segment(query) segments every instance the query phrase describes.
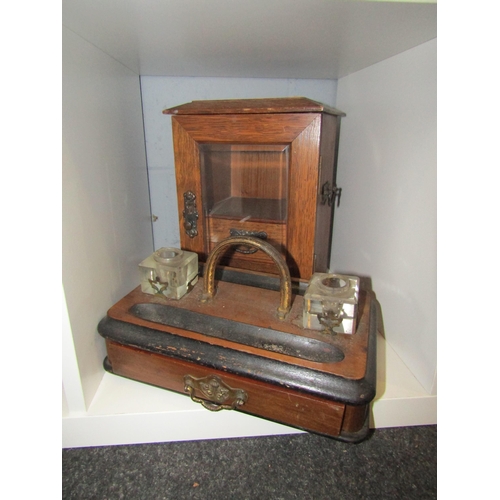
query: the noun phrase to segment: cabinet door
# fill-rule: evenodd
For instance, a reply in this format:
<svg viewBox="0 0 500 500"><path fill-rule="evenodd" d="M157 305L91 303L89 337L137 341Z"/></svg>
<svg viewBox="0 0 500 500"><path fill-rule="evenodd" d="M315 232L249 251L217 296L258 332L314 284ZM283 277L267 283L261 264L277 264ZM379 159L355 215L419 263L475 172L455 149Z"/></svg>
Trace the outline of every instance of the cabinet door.
<svg viewBox="0 0 500 500"><path fill-rule="evenodd" d="M283 114L227 115L194 115L176 116L172 118L182 248L197 252L202 262L218 242L236 232L252 235L266 239L279 250L286 259L293 276L308 279L313 272L315 228L321 117L321 113L289 113ZM261 252L254 254L247 248L238 248L231 251L220 264L272 273L276 273L273 262Z"/></svg>

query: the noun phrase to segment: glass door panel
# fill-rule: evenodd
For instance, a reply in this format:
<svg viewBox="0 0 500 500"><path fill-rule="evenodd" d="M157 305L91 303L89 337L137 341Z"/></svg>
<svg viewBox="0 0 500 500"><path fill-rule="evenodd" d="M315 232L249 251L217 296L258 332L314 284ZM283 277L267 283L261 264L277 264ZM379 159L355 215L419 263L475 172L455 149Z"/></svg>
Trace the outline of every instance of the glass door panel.
<svg viewBox="0 0 500 500"><path fill-rule="evenodd" d="M262 222L286 223L287 215L289 146L285 144L269 145L206 144L200 144L200 150L203 208L206 217Z"/></svg>

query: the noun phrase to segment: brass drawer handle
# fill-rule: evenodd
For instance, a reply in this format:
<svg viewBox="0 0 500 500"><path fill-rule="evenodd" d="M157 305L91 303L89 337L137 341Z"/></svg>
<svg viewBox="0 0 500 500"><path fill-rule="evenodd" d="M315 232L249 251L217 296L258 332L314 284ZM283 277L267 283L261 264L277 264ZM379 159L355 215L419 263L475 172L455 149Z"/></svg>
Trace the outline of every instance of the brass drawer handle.
<svg viewBox="0 0 500 500"><path fill-rule="evenodd" d="M248 395L243 389L233 389L226 384L218 376L208 376L203 378L197 379L187 374L184 378L184 389L190 396L193 402L199 403L205 408L211 411L219 411L224 409L233 410L242 405L248 400ZM199 390L208 400L203 399L195 396L195 390Z"/></svg>
<svg viewBox="0 0 500 500"><path fill-rule="evenodd" d="M281 255L272 245L265 241L249 236L234 236L224 239L214 247L207 259L204 273L203 292L202 301L207 302L215 296L215 272L217 263L224 252L228 247L242 245L253 247L262 251L272 258L278 269L280 277L280 305L277 310L278 314L278 318L283 320L291 309L292 289L290 272L285 261Z"/></svg>
<svg viewBox="0 0 500 500"><path fill-rule="evenodd" d="M267 240L268 234L264 231L255 231L243 230L234 228L230 228L229 233L230 231L230 236L248 236L257 238L263 240ZM235 249L238 253L248 254L252 254L257 252L259 248L247 246L240 246Z"/></svg>

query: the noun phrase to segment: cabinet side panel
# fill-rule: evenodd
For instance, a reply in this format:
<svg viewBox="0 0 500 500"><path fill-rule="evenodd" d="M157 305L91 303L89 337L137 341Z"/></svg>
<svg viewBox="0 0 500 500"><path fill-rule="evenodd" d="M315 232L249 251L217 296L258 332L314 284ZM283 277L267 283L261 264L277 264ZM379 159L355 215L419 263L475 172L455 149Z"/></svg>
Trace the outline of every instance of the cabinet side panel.
<svg viewBox="0 0 500 500"><path fill-rule="evenodd" d="M331 249L333 229L333 221L336 199L332 199L331 205L327 202L322 204L321 195L322 186L328 183L330 187L336 187L336 181L338 141L340 128L340 117L324 114L322 118L322 126L320 152L321 158L319 177L316 216L316 222L315 241L314 245L316 258L315 261L314 272L327 272L329 264Z"/></svg>
<svg viewBox="0 0 500 500"><path fill-rule="evenodd" d="M292 143L289 191L288 232L287 236L288 264L291 269L292 274L302 279L309 279L313 273L316 209L318 186L319 145L320 144L321 114L317 114L315 118Z"/></svg>
<svg viewBox="0 0 500 500"><path fill-rule="evenodd" d="M174 153L176 177L179 221L181 248L198 253L200 259L204 260L205 254L205 224L203 210L200 165L200 157L198 145L190 135L178 122L177 118L172 116L172 129L174 145ZM184 193L191 192L196 196L195 200L198 216L196 221L197 229L197 234L193 237L189 236L186 231L184 225L184 214L185 206Z"/></svg>

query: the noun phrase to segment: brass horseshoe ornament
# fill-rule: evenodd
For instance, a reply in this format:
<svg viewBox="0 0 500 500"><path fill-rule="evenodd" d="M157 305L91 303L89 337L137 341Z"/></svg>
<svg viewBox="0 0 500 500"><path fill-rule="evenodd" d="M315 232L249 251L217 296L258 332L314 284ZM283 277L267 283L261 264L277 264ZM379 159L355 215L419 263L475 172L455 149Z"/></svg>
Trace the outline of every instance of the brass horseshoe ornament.
<svg viewBox="0 0 500 500"><path fill-rule="evenodd" d="M280 277L280 305L277 310L279 319L285 319L291 307L292 289L290 272L281 254L271 245L267 242L250 236L234 236L221 241L212 251L209 255L206 264L204 274L202 302L206 302L214 298L215 294L215 274L216 266L222 255L228 248L233 246L244 245L256 248L262 251L272 258L278 269Z"/></svg>

